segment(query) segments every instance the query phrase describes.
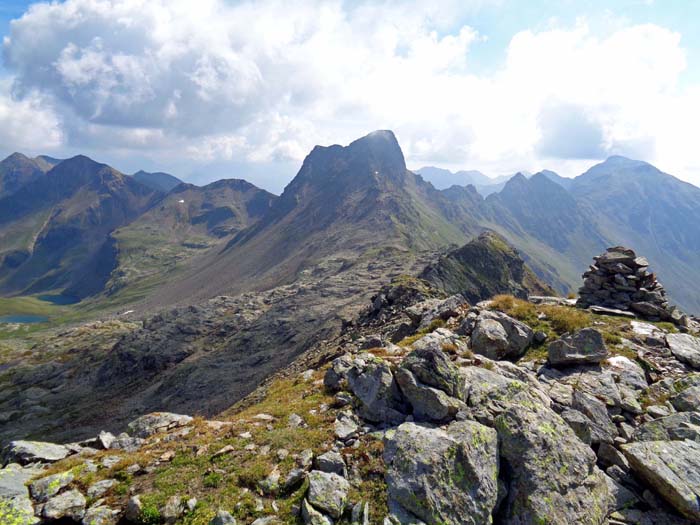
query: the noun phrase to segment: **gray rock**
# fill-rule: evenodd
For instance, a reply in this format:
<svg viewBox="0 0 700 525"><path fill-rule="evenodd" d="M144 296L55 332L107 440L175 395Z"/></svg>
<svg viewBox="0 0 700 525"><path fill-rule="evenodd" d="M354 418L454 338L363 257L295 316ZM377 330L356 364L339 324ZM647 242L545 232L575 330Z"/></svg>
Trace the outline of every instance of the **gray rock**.
<svg viewBox="0 0 700 525"><path fill-rule="evenodd" d="M498 434L501 458L507 463L509 476L508 496L500 508L504 523L530 524L551 523L572 523L601 524L606 517L609 497L608 487L602 472L595 467L595 456L592 450L579 439L561 417L546 407L532 403L513 404L497 417L495 423Z"/></svg>
<svg viewBox="0 0 700 525"><path fill-rule="evenodd" d="M15 462L0 470L0 499L9 499L17 497L29 498L29 492L25 484L42 471L36 468L23 468Z"/></svg>
<svg viewBox="0 0 700 525"><path fill-rule="evenodd" d="M344 477L346 477L346 465L341 454L333 451L329 451L317 457L316 461L318 470L329 473L334 473Z"/></svg>
<svg viewBox="0 0 700 525"><path fill-rule="evenodd" d="M605 443L601 443L598 449L597 456L601 465L606 468L615 465L619 467L625 471L629 470L629 463L623 454L611 444Z"/></svg>
<svg viewBox="0 0 700 525"><path fill-rule="evenodd" d="M50 498L58 494L61 490L69 485L74 479L74 475L71 470L65 472L44 477L32 482L29 487L32 498L38 502L46 502Z"/></svg>
<svg viewBox="0 0 700 525"><path fill-rule="evenodd" d="M498 458L496 434L494 430L472 421L450 423L446 430L421 426L411 423L405 423L386 436L384 459L387 466L386 478L390 500L427 524L479 524L488 522L496 503L498 487Z"/></svg>
<svg viewBox="0 0 700 525"><path fill-rule="evenodd" d="M362 354L354 360L352 368L348 371L347 378L349 388L361 403L358 412L364 419L374 422L386 422L396 424L405 421L405 406L398 386L391 371L389 364L385 361L368 354Z"/></svg>
<svg viewBox="0 0 700 525"><path fill-rule="evenodd" d="M513 403L536 403L548 407L551 403L550 399L542 392L529 386L526 382L516 379L510 378L499 372L505 372L505 369L495 368L491 370L475 366L460 368L460 373L465 377L466 393L464 397L467 401L470 413L474 419L489 426L493 425L494 418Z"/></svg>
<svg viewBox="0 0 700 525"><path fill-rule="evenodd" d="M305 476L305 470L301 468L294 468L289 472L284 481L282 485L282 489L285 493L289 493L301 485L304 480Z"/></svg>
<svg viewBox="0 0 700 525"><path fill-rule="evenodd" d="M4 458L7 463L15 462L23 465L36 462L46 463L50 463L58 461L70 455L70 451L66 446L51 443L32 441L19 440L17 441L12 441L4 451Z"/></svg>
<svg viewBox="0 0 700 525"><path fill-rule="evenodd" d="M169 498L168 499L162 509L160 509L161 516L165 524L173 524L177 522L180 517L184 514L185 510L181 496L174 495Z"/></svg>
<svg viewBox="0 0 700 525"><path fill-rule="evenodd" d="M466 345L457 334L446 328L439 328L417 340L410 346L414 350L427 350L442 351L446 345L450 345L455 346L460 351L466 349Z"/></svg>
<svg viewBox="0 0 700 525"><path fill-rule="evenodd" d="M591 422L591 443L596 444L603 442L612 443L618 434L616 427L610 418L607 410L605 404L596 398L586 393L574 390L572 407L585 415Z"/></svg>
<svg viewBox="0 0 700 525"><path fill-rule="evenodd" d="M82 519L85 513L86 501L85 497L77 490L71 490L50 498L47 503L43 506L42 515L45 518L51 520L57 520L65 518L78 522Z"/></svg>
<svg viewBox="0 0 700 525"><path fill-rule="evenodd" d="M561 416L564 420L571 428L579 439L586 444L590 445L592 441L591 432L592 423L590 419L578 410L571 409L562 410Z"/></svg>
<svg viewBox="0 0 700 525"><path fill-rule="evenodd" d="M368 502L358 502L353 508L351 518L351 525L370 525L369 522L370 515Z"/></svg>
<svg viewBox="0 0 700 525"><path fill-rule="evenodd" d="M347 386L347 374L353 365L353 360L351 355L347 354L333 360L324 377L324 387L333 392L345 389Z"/></svg>
<svg viewBox="0 0 700 525"><path fill-rule="evenodd" d="M484 319L478 321L471 335L470 345L472 351L478 354L483 355L491 359L502 359L507 353L509 343L507 332L498 321L491 319Z"/></svg>
<svg viewBox="0 0 700 525"><path fill-rule="evenodd" d="M82 525L116 525L119 519L119 511L115 510L103 505L90 507L86 512L82 520Z"/></svg>
<svg viewBox="0 0 700 525"><path fill-rule="evenodd" d="M110 449L118 450L122 450L126 452L134 452L140 449L140 448L145 442L144 438L130 436L126 433L122 433L113 440L111 444Z"/></svg>
<svg viewBox="0 0 700 525"><path fill-rule="evenodd" d="M101 431L98 436L96 441L99 448L106 449L104 450L110 449L112 445L116 438L111 432Z"/></svg>
<svg viewBox="0 0 700 525"><path fill-rule="evenodd" d="M458 369L441 349L419 349L413 351L405 357L401 364L401 367L411 372L419 382L427 386L438 389L455 398L461 399L464 394L464 378L460 374Z"/></svg>
<svg viewBox="0 0 700 525"><path fill-rule="evenodd" d="M605 479L608 486L608 491L610 496L608 509L611 513L621 509L627 508L637 503L638 501L637 497L629 490L617 481L613 479L609 476L605 475Z"/></svg>
<svg viewBox="0 0 700 525"><path fill-rule="evenodd" d="M209 523L209 525L236 525L236 521L234 517L228 512L223 510L218 510L216 515Z"/></svg>
<svg viewBox="0 0 700 525"><path fill-rule="evenodd" d="M332 525L333 523L331 519L322 513L316 510L305 498L302 503L301 510L302 517L305 524L310 525Z"/></svg>
<svg viewBox="0 0 700 525"><path fill-rule="evenodd" d="M659 441L692 440L700 443L700 412L681 412L651 421L643 424L636 429L634 436L634 441Z"/></svg>
<svg viewBox="0 0 700 525"><path fill-rule="evenodd" d="M700 520L700 443L687 440L683 441L649 441L626 444L621 447L630 464L633 471L650 485L669 503L682 514L690 519Z"/></svg>
<svg viewBox="0 0 700 525"><path fill-rule="evenodd" d="M111 488L117 485L117 480L113 479L106 479L97 482L93 484L88 488L87 493L88 497L93 498L97 498L101 497L107 493Z"/></svg>
<svg viewBox="0 0 700 525"><path fill-rule="evenodd" d="M677 334L666 334L666 340L667 344L672 353L678 360L687 364L696 369L700 369L700 339L689 334L675 333Z"/></svg>
<svg viewBox="0 0 700 525"><path fill-rule="evenodd" d="M409 403L413 410L413 417L418 421L427 421L444 422L452 420L461 409L467 407L464 403L455 398L451 397L441 390L427 386L419 382L412 372L404 368L399 368L396 372L396 380L400 387L404 397Z"/></svg>
<svg viewBox="0 0 700 525"><path fill-rule="evenodd" d="M648 383L643 369L635 362L624 356L613 356L607 359L610 372L617 378L619 383L635 390L642 390L648 387Z"/></svg>
<svg viewBox="0 0 700 525"><path fill-rule="evenodd" d="M534 334L531 328L527 325L501 312L484 310L479 315L477 322L477 327L482 320L490 319L496 321L502 326L506 333L507 347L504 355L496 359L506 358L515 359L523 355L532 342Z"/></svg>
<svg viewBox="0 0 700 525"><path fill-rule="evenodd" d="M661 405L652 405L648 406L646 410L648 415L655 418L662 418L667 416L671 413L667 406Z"/></svg>
<svg viewBox="0 0 700 525"><path fill-rule="evenodd" d="M145 438L157 433L189 424L193 420L190 416L164 412L154 412L140 417L128 424L128 428L133 436L141 438Z"/></svg>
<svg viewBox="0 0 700 525"><path fill-rule="evenodd" d="M601 334L596 330L592 328L585 328L572 335L565 335L549 344L548 349L548 355L549 363L553 366L569 366L583 364L592 364L599 363L608 356L608 351Z"/></svg>
<svg viewBox="0 0 700 525"><path fill-rule="evenodd" d="M670 400L674 408L680 412L691 412L700 409L700 386L691 386L684 389Z"/></svg>
<svg viewBox="0 0 700 525"><path fill-rule="evenodd" d="M125 518L130 522L137 523L141 516L143 505L140 499L140 496L136 495L128 499L125 511Z"/></svg>
<svg viewBox="0 0 700 525"><path fill-rule="evenodd" d="M359 423L353 415L343 412L337 414L334 424L334 430L336 437L342 441L344 441L353 437L357 436L360 429Z"/></svg>
<svg viewBox="0 0 700 525"><path fill-rule="evenodd" d="M8 498L0 498L0 523L14 525L35 525L41 522L35 515L34 510L31 500L27 497L17 496Z"/></svg>
<svg viewBox="0 0 700 525"><path fill-rule="evenodd" d="M309 474L309 489L307 497L309 502L313 507L326 513L336 519L340 517L344 511L350 486L346 479L336 474L317 471L311 471Z"/></svg>

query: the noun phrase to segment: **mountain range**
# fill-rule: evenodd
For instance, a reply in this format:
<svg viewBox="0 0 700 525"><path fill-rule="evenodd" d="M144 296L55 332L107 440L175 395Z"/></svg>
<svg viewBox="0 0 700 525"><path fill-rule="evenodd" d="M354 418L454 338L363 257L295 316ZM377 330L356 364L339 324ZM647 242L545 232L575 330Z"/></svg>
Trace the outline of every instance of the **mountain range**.
<svg viewBox="0 0 700 525"><path fill-rule="evenodd" d="M241 180L220 181L201 187L185 184L167 174L138 172L131 177L81 156L61 161L47 157L30 158L15 153L0 163L0 291L5 294L60 292L104 303L124 304L138 300L151 309L219 295L264 290L293 282L306 272L339 272L372 259L377 253L414 254L444 252L487 230L497 232L518 249L537 276L564 294L575 290L592 255L611 245L627 244L647 256L676 304L692 312L700 311L700 190L644 162L613 156L572 180L552 172L520 173L500 182L476 172L451 173L434 168L408 171L400 146L391 131L376 131L346 146L315 147L304 161L298 174L278 197ZM484 191L495 184L503 186L496 191Z"/></svg>

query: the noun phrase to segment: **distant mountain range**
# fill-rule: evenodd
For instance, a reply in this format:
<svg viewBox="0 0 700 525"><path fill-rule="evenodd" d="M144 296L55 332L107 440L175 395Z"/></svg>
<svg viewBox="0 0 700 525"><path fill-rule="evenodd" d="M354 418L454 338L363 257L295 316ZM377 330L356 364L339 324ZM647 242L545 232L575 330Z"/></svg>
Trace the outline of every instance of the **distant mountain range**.
<svg viewBox="0 0 700 525"><path fill-rule="evenodd" d="M624 244L647 256L673 299L681 308L700 313L700 190L642 162L614 156L572 180L547 170L533 175L521 173L495 181L478 172L452 172L426 167L417 174L408 170L396 137L389 131L377 131L346 146L316 147L306 158L298 174L279 198L241 180L220 181L204 187L191 186L167 174L138 172L132 178L82 156L63 160L14 154L0 163L0 292L10 295L52 290L122 302L140 299L154 307L212 297L219 294L261 290L289 283L305 272L335 272L390 252L395 257L442 251L462 244L487 229L498 233L515 246L538 276L563 293L576 290L591 257L610 245Z"/></svg>
<svg viewBox="0 0 700 525"><path fill-rule="evenodd" d="M453 172L445 169L429 166L418 169L415 173L420 175L437 189L442 190L447 189L453 186L464 186L471 185L475 187L481 195L485 197L502 189L505 184L513 175L503 175L495 177L490 177L476 170L472 170ZM529 173L525 172L523 173L529 176Z"/></svg>

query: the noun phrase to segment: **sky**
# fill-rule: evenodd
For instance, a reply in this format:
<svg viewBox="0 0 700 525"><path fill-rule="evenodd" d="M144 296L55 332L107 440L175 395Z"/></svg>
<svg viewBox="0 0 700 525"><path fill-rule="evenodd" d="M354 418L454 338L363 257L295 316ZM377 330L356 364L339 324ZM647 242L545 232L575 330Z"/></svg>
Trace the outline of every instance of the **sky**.
<svg viewBox="0 0 700 525"><path fill-rule="evenodd" d="M700 185L700 156L696 155L700 114L700 2L693 0L564 0L358 1L258 0L251 2L220 0L76 0L46 2L3 0L0 4L0 32L3 36L0 64L0 156L16 151L62 158L83 153L129 174L140 169L166 171L198 185L221 178L244 178L277 194L290 181L314 145L346 144L378 128L395 131L410 169L431 165L452 169L477 169L491 176L546 168L571 177L613 154L644 160L684 180Z"/></svg>

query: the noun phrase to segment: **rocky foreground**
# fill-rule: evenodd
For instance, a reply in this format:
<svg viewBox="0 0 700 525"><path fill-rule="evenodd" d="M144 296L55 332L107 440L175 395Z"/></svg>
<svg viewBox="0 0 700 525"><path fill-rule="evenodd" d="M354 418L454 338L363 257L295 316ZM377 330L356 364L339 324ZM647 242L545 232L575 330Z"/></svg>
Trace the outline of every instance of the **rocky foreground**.
<svg viewBox="0 0 700 525"><path fill-rule="evenodd" d="M132 422L121 436L103 432L94 439L63 445L14 440L4 450L5 467L0 471L0 522L15 525L42 523L80 523L86 525L179 523L220 525L237 523L382 524L688 524L700 522L700 339L688 328L681 334L673 325L600 315L575 309L564 299L540 297L525 302L505 295L471 307L461 295L441 299L421 281L405 279L381 290L368 310L333 341L326 342L242 404L213 421L167 413L148 414Z"/></svg>

